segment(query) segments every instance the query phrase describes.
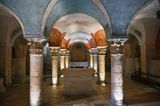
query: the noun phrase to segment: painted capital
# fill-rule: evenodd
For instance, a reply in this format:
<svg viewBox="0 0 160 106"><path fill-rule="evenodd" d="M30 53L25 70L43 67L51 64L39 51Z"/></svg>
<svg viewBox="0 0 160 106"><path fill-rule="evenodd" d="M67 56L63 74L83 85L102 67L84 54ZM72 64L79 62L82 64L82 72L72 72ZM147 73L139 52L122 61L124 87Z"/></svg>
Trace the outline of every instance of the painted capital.
<svg viewBox="0 0 160 106"><path fill-rule="evenodd" d="M54 56L58 56L60 51L60 47L50 47L51 55Z"/></svg>

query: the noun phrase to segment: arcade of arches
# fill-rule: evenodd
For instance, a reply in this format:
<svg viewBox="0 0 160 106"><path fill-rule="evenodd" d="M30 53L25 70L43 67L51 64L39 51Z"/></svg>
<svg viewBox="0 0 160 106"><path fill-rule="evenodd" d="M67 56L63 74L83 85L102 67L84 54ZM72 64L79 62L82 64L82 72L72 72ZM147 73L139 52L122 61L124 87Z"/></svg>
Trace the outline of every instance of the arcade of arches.
<svg viewBox="0 0 160 106"><path fill-rule="evenodd" d="M160 32L160 0L127 0L71 0L44 0L40 1L36 0L15 0L18 2L14 2L11 0L0 0L0 105L3 106L122 106L126 105L135 106L160 106L160 100Z"/></svg>

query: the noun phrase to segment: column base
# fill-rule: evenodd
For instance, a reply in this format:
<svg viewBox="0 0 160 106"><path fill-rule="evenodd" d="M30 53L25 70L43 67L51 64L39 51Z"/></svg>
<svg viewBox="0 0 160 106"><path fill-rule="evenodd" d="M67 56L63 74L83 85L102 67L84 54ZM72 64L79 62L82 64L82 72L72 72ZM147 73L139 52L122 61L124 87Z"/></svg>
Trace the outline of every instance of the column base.
<svg viewBox="0 0 160 106"><path fill-rule="evenodd" d="M98 73L94 73L94 76L97 77L98 77Z"/></svg>
<svg viewBox="0 0 160 106"><path fill-rule="evenodd" d="M97 84L100 84L102 86L106 86L107 84L107 82L105 81L98 81Z"/></svg>
<svg viewBox="0 0 160 106"><path fill-rule="evenodd" d="M109 104L109 106L128 106L123 102L125 101L113 101L115 102L111 101Z"/></svg>
<svg viewBox="0 0 160 106"><path fill-rule="evenodd" d="M57 78L52 78L52 80L51 85L56 86L60 83L59 82Z"/></svg>

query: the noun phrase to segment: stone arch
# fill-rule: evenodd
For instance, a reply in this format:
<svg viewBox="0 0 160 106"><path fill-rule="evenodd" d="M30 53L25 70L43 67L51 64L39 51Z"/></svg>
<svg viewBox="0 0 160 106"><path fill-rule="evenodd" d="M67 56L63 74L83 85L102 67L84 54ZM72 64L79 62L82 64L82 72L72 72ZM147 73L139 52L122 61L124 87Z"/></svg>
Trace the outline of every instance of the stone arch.
<svg viewBox="0 0 160 106"><path fill-rule="evenodd" d="M143 23L142 24L141 19L134 21L130 26L128 30L127 28L127 36L131 34L131 35L135 36L138 41L140 45L144 42L145 31ZM137 28L137 26L138 26L138 27Z"/></svg>
<svg viewBox="0 0 160 106"><path fill-rule="evenodd" d="M25 33L24 26L22 22L18 16L6 6L4 4L0 3L1 9L4 13L2 13L2 19L4 19L4 23L5 22L7 26L5 30L2 32L7 32L1 35L2 37L3 35L5 40L3 41L4 49L2 52L4 52L4 59L3 64L4 62L4 69L3 67L4 73L4 83L6 86L12 83L13 79L13 75L12 60L12 47L13 43L17 36L23 35L21 36L25 37L23 36ZM6 15L9 17L5 18L5 16ZM2 23L2 28L4 27Z"/></svg>
<svg viewBox="0 0 160 106"><path fill-rule="evenodd" d="M107 11L104 7L101 2L94 0L88 0L90 1L94 4L95 4L98 9L102 14L104 18L108 24L105 26L103 27L108 27L108 30L110 30L106 33L110 33L107 35L111 35L109 34L112 33L112 27L110 19ZM55 5L56 4L57 4L59 0L54 0L53 2L53 0L48 4L47 8L46 8L42 18L41 25L41 34L44 34L45 30L45 27L47 22L46 22L48 18L51 13L52 10ZM50 26L53 26L54 22L53 24ZM74 11L73 13L75 13ZM70 14L69 12L68 14Z"/></svg>
<svg viewBox="0 0 160 106"><path fill-rule="evenodd" d="M27 69L26 71L27 67L26 68L27 64L27 57L28 51L27 53L28 49L26 44L26 40L22 37L24 36L20 35L19 36L15 36L17 37L14 41L13 45L12 46L12 63L13 71L12 69L13 73L13 82L15 82L16 83L25 81L26 79Z"/></svg>
<svg viewBox="0 0 160 106"><path fill-rule="evenodd" d="M3 8L5 8L8 12L14 16L15 19L16 17L16 19L20 25L22 30L23 36L27 35L26 34L25 29L23 23L17 15L6 6L0 2L0 6Z"/></svg>
<svg viewBox="0 0 160 106"><path fill-rule="evenodd" d="M48 16L50 13L53 7L57 2L59 0L51 0L51 2L50 2L45 10L45 11L42 17L41 26L41 34L43 34L45 29L46 22L48 18Z"/></svg>
<svg viewBox="0 0 160 106"><path fill-rule="evenodd" d="M22 31L18 31L18 32L15 33L17 34L13 34L13 36L11 40L11 46L13 46L15 41L18 37L22 35L23 37L23 32Z"/></svg>
<svg viewBox="0 0 160 106"><path fill-rule="evenodd" d="M100 1L98 0L91 0L98 6L96 7L100 7L99 8L103 14L107 21L109 28L109 32L112 36L112 26L108 12L104 7Z"/></svg>
<svg viewBox="0 0 160 106"><path fill-rule="evenodd" d="M150 0L152 1L147 2L143 7L136 12L130 21L127 26L127 29L126 32L128 36L128 33L133 23L135 23L137 20L136 16L140 14L145 8L146 7L154 1L155 0ZM138 18L138 19L141 18L145 17L143 16L139 17ZM136 36L138 40L140 39Z"/></svg>
<svg viewBox="0 0 160 106"><path fill-rule="evenodd" d="M50 40L50 36L53 29L56 29L59 33L59 38L63 41L59 41L61 42L64 43L60 46L64 48L65 46L64 44L67 44L69 41L69 37L66 37L72 35L75 33L79 33L79 35L81 31L81 34L86 35L86 36L81 36L81 38L90 40L92 42L90 43L95 43L96 40L97 44L92 44L94 46L92 47L99 46L105 46L106 44L106 32L103 27L97 20L90 16L86 14L82 13L72 13L74 14L69 14L64 16L57 20L55 24L53 25L49 35L49 42ZM89 35L92 39L89 38L85 38ZM56 33L53 34L56 35ZM51 37L54 38L54 37L55 36ZM66 21L67 19L67 23ZM73 37L75 37L74 35ZM79 18L80 17L82 18ZM94 39L94 42L93 41Z"/></svg>
<svg viewBox="0 0 160 106"><path fill-rule="evenodd" d="M155 18L157 17L152 17L148 16L150 17L142 17L135 19L130 28L128 31L128 34L132 34L136 37L137 37L140 47L140 54L141 52L140 57L141 55L140 59L141 71L143 73L150 74L154 72L155 71L151 71L153 67L154 70L155 68L154 61L155 61L154 59L156 58L155 47L156 35L158 31L159 25L159 21ZM140 35L136 32L139 31L141 34L141 36L137 36ZM150 52L151 51L153 52Z"/></svg>
<svg viewBox="0 0 160 106"><path fill-rule="evenodd" d="M125 43L123 48L124 50L123 49L124 55L124 59L123 57L124 61L123 59L124 65L123 63L124 69L124 74L126 78L131 78L132 76L133 75L138 72L139 72L141 67L140 66L141 53L139 52L141 52L140 49L140 45L138 40L135 35L131 34L129 34L128 37L128 39Z"/></svg>

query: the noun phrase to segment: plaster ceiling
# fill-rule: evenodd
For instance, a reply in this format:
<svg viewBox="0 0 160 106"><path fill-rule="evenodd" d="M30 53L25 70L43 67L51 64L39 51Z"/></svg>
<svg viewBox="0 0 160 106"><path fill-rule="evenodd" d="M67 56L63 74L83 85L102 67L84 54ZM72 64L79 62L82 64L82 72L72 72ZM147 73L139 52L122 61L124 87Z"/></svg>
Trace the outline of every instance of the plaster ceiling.
<svg viewBox="0 0 160 106"><path fill-rule="evenodd" d="M98 30L103 29L102 25L95 19L90 16L87 15L82 13L76 13L74 14L70 14L62 17L55 23L53 27L57 28L60 32L67 32L68 35L75 32L82 32L90 34L90 33L94 33Z"/></svg>

